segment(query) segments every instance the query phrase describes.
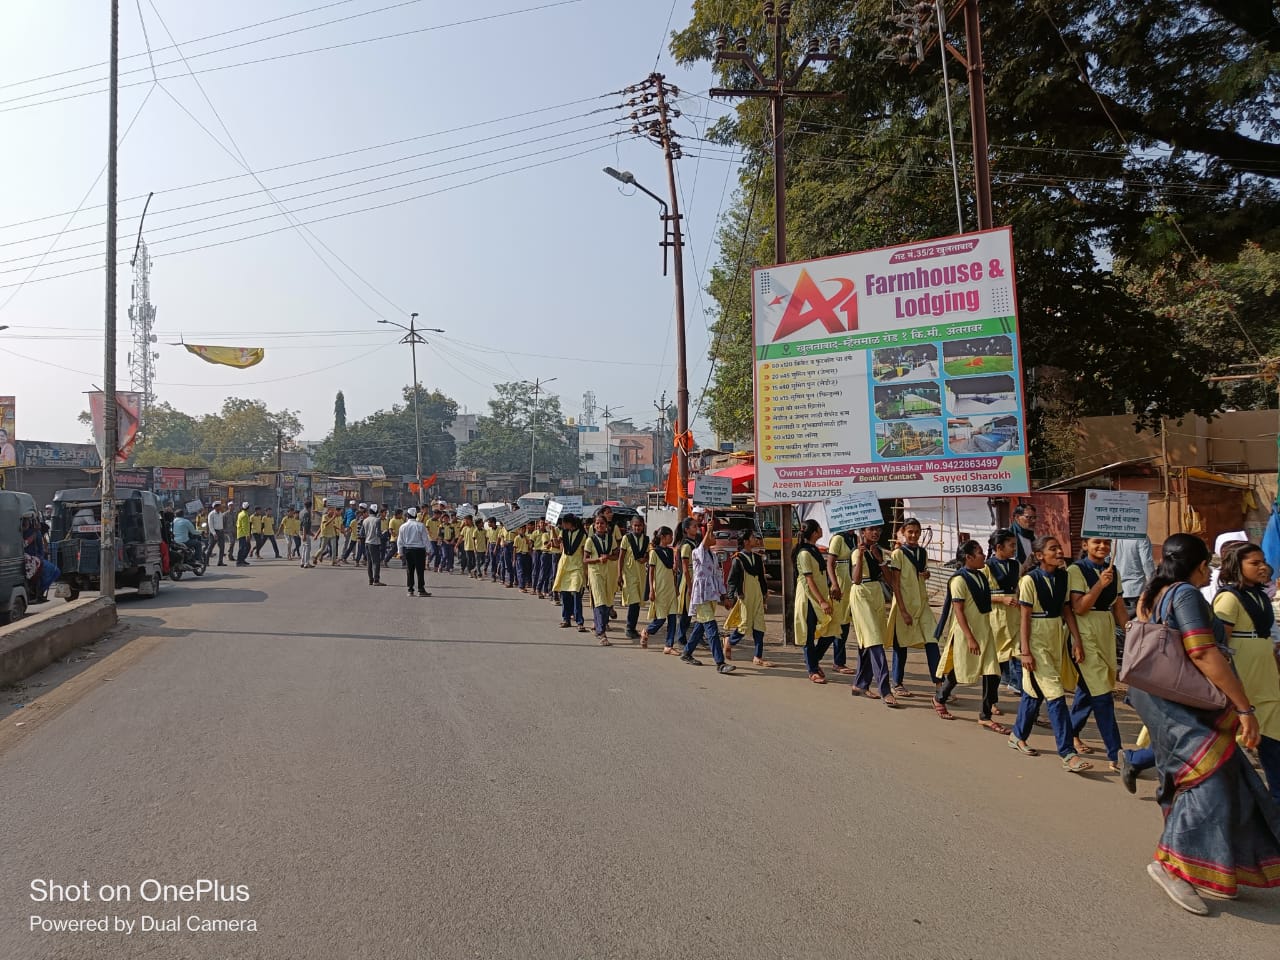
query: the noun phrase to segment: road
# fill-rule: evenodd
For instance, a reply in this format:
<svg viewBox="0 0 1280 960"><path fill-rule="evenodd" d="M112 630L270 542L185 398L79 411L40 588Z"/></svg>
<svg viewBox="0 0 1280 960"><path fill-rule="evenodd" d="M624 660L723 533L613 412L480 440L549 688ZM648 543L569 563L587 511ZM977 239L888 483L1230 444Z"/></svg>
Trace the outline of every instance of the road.
<svg viewBox="0 0 1280 960"><path fill-rule="evenodd" d="M1143 874L1161 825L1148 780L1132 798L1108 774L1081 778L1062 772L1054 755L1024 759L970 721L940 722L921 698L900 712L848 696L848 684L810 685L792 652L771 651L780 667L725 676L629 645L597 648L590 637L560 629L550 603L459 577L433 578L434 598L407 598L399 587L371 588L356 570L304 570L281 560L165 587L158 600L120 603L128 629L110 652L2 702L27 704L0 720L0 806L4 819L0 958L124 958L334 958L888 958L1270 957L1280 941L1280 896L1253 891L1202 920L1177 911ZM257 932L29 932L32 914L49 919L163 917L253 920ZM244 887L248 902L142 903L143 880L192 885L202 877ZM32 903L29 882L90 883L91 903ZM127 885L131 903L97 902L101 884ZM972 719L976 695L969 691L959 713Z"/></svg>

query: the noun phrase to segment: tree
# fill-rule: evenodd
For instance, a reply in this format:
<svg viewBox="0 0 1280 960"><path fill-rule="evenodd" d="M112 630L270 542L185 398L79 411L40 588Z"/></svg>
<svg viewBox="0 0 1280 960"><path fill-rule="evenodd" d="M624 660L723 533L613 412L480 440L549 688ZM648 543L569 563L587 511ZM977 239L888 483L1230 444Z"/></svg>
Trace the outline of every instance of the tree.
<svg viewBox="0 0 1280 960"><path fill-rule="evenodd" d="M378 411L366 418L338 428L338 420L335 416L335 429L316 451L315 460L318 469L338 475L348 475L353 464L381 465L391 478L415 474L417 447L414 408L414 387L408 386L403 389L404 404L395 404L390 410ZM423 388L418 398L422 430L423 476L453 468L455 457L455 441L447 429L457 417L457 403L439 391L428 392Z"/></svg>
<svg viewBox="0 0 1280 960"><path fill-rule="evenodd" d="M577 458L565 435L563 416L558 395L539 392L535 410L533 385L525 382L495 384L497 396L489 401L490 415L477 418L477 437L459 451L459 465L497 472L524 474L528 471L530 450L536 424L534 471L569 477L576 472Z"/></svg>
<svg viewBox="0 0 1280 960"><path fill-rule="evenodd" d="M1280 121L1273 110L1280 76L1280 30L1273 3L1194 0L1063 0L1054 4L986 0L984 44L996 222L1014 226L1025 365L1041 373L1028 383L1033 400L1053 400L1060 415L1129 412L1139 424L1218 408L1223 393L1205 378L1242 359L1230 341L1186 336L1186 317L1160 310L1110 269L1114 257L1149 271L1191 245L1212 264L1232 260L1247 240L1269 251L1280 245ZM837 91L838 99L793 104L788 113L788 256L795 261L956 232L946 121L936 46L915 70L883 53L903 5L887 0L815 0L793 8L792 35L847 36L848 44L824 75L803 81ZM741 146L747 158L708 288L721 308L711 351L718 367L707 405L718 431L741 438L750 435L750 268L772 262L772 177L766 105L749 99L708 136ZM767 44L754 0L695 5L692 21L671 44L680 61L709 60L722 27L757 51ZM967 89L959 69L950 73L965 195L969 194ZM725 87L750 84L745 67L731 63L717 67ZM1275 352L1277 341L1256 339L1261 353Z"/></svg>
<svg viewBox="0 0 1280 960"><path fill-rule="evenodd" d="M333 432L335 436L339 435L347 428L347 417L344 393L340 390L336 393L334 408L334 423Z"/></svg>
<svg viewBox="0 0 1280 960"><path fill-rule="evenodd" d="M132 463L138 466L208 467L215 477L233 479L249 475L260 469L274 469L278 437L287 445L301 432L301 424L296 413L286 410L271 412L262 401L228 398L218 413L193 417L161 401L149 411L147 434L135 448Z"/></svg>

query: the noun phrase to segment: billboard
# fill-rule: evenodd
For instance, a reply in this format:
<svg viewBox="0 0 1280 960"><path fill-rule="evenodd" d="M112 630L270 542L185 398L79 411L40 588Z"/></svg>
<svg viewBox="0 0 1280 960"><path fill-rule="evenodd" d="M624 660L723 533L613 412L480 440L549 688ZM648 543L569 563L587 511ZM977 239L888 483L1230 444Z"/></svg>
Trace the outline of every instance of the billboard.
<svg viewBox="0 0 1280 960"><path fill-rule="evenodd" d="M873 487L881 498L1021 494L1029 490L1011 228L1004 227L960 236L758 269L753 272L753 316L757 503L823 501Z"/></svg>
<svg viewBox="0 0 1280 960"><path fill-rule="evenodd" d="M16 437L16 398L12 396L0 396L0 469L17 466Z"/></svg>
<svg viewBox="0 0 1280 960"><path fill-rule="evenodd" d="M49 443L37 441L24 441L18 443L18 463L24 467L56 467L90 469L100 466L100 460L96 447L92 444Z"/></svg>
<svg viewBox="0 0 1280 960"><path fill-rule="evenodd" d="M116 456L117 463L127 462L136 441L140 423L142 394L130 392L116 392L117 417ZM105 394L101 392L88 392L95 441L99 454L105 457Z"/></svg>

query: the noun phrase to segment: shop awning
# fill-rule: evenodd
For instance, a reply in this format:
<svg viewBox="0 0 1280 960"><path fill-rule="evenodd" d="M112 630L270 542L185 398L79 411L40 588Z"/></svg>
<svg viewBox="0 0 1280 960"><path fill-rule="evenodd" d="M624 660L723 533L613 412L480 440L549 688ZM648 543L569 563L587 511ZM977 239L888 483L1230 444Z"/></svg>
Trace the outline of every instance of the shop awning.
<svg viewBox="0 0 1280 960"><path fill-rule="evenodd" d="M708 476L727 477L732 480L732 493L751 493L754 487L755 471L754 463L742 463L709 472ZM692 496L694 480L690 479L689 484L689 495Z"/></svg>
<svg viewBox="0 0 1280 960"><path fill-rule="evenodd" d="M1191 480L1241 489L1251 489L1251 484L1247 481L1231 476L1210 471L1195 467L1187 467L1184 475Z"/></svg>

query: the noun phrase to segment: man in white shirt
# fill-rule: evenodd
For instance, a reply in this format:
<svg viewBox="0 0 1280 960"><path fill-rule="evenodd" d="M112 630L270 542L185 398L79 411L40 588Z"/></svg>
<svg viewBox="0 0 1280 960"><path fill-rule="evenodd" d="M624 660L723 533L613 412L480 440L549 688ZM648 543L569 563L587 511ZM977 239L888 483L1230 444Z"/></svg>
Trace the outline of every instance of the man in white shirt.
<svg viewBox="0 0 1280 960"><path fill-rule="evenodd" d="M398 549L405 565L408 595L414 597L414 584L416 575L418 596L429 597L430 593L425 590L424 583L427 547L427 528L417 517L417 510L411 507L406 512L407 519L399 528L397 536Z"/></svg>
<svg viewBox="0 0 1280 960"><path fill-rule="evenodd" d="M207 520L210 537L208 548L208 553L205 559L207 564L211 559L216 545L219 555L218 566L225 566L225 509L221 501L215 501L208 516Z"/></svg>
<svg viewBox="0 0 1280 960"><path fill-rule="evenodd" d="M369 515L361 522L361 531L363 542L366 546L365 557L370 585L384 586L380 579L380 572L382 551L376 548L379 543L381 535L381 524L377 504L369 506Z"/></svg>

